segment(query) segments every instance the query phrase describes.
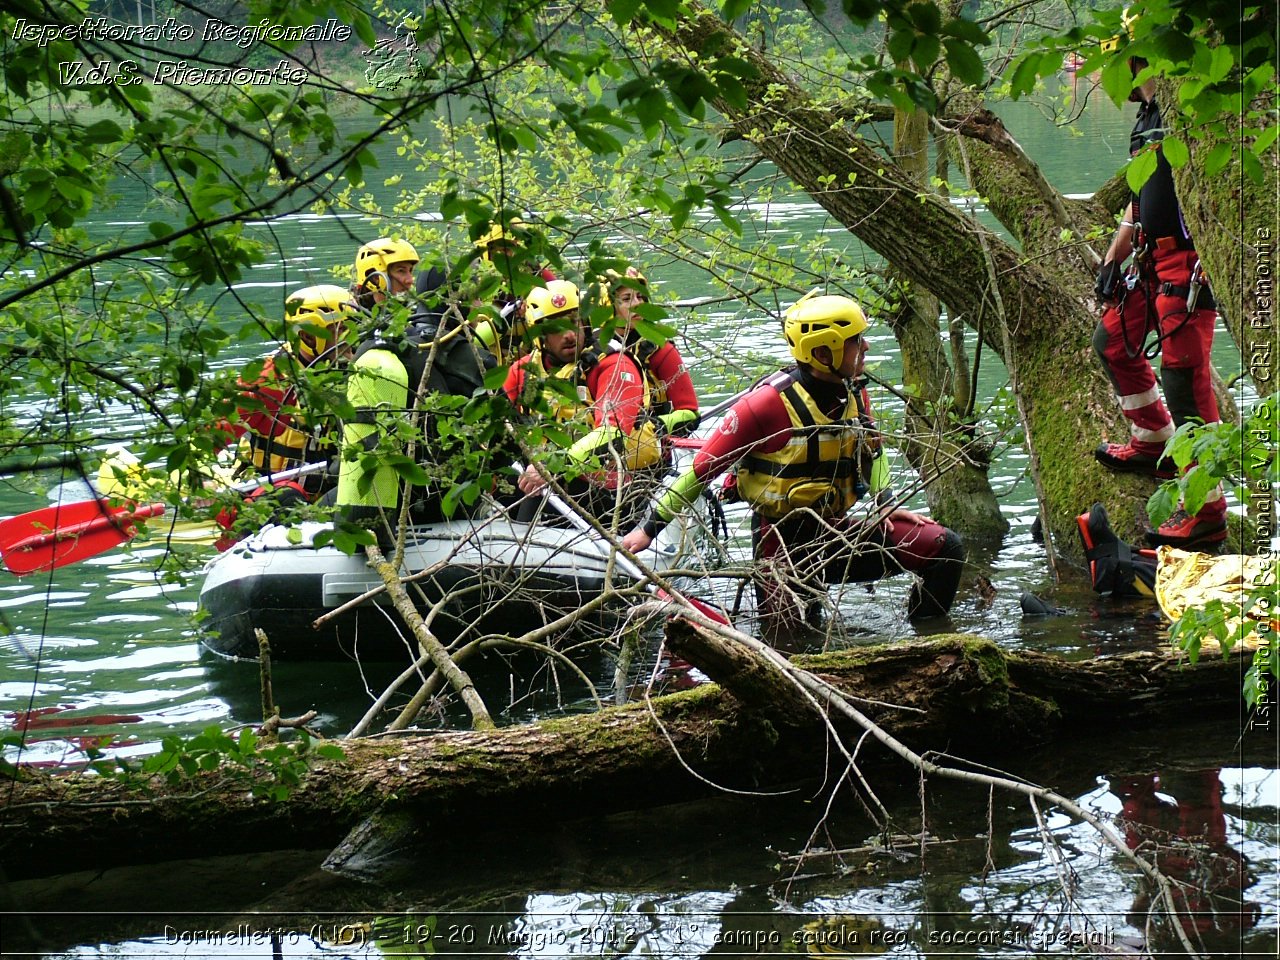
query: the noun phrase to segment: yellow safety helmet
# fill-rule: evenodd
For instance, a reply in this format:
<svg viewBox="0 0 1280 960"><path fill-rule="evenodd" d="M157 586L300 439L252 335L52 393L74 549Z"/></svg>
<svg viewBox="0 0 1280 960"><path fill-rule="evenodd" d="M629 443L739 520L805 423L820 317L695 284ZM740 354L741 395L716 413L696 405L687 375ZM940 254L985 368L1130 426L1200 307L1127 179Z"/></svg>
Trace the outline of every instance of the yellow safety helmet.
<svg viewBox="0 0 1280 960"><path fill-rule="evenodd" d="M504 223L500 221L491 223L488 229L475 242L475 246L480 252L483 259L490 260L493 247L503 244L512 244L520 241L523 234L529 229L521 218L512 218Z"/></svg>
<svg viewBox="0 0 1280 960"><path fill-rule="evenodd" d="M637 267L629 266L621 273L613 269L607 269L603 275L597 276L596 283L598 293L596 298L601 306L612 307L612 300L617 291L626 281L630 281L629 286L638 291L646 303L649 302L650 291L647 280Z"/></svg>
<svg viewBox="0 0 1280 960"><path fill-rule="evenodd" d="M406 262L417 264L420 258L415 248L405 240L392 238L380 238L362 245L357 252L354 269L355 287L388 293L390 289L389 269L394 263Z"/></svg>
<svg viewBox="0 0 1280 960"><path fill-rule="evenodd" d="M1122 26L1129 42L1135 39L1135 28L1138 18L1137 13L1131 13L1131 7L1124 7L1121 16ZM1100 41L1099 47L1103 53L1112 53L1120 46L1121 34L1117 34Z"/></svg>
<svg viewBox="0 0 1280 960"><path fill-rule="evenodd" d="M357 311L348 290L333 284L321 284L300 289L287 297L285 314L290 342L296 342L302 360L308 364L328 351L336 339L335 328L356 315ZM324 330L327 335L322 336L316 332L317 328Z"/></svg>
<svg viewBox="0 0 1280 960"><path fill-rule="evenodd" d="M638 290L645 302L649 302L649 293L648 282L637 267L628 267L622 272L609 268L602 274L598 274L588 289L588 298L594 309L601 307L613 309L613 297L625 281L632 281L629 285Z"/></svg>
<svg viewBox="0 0 1280 960"><path fill-rule="evenodd" d="M830 369L834 371L842 364L845 340L866 331L868 323L860 306L852 298L836 295L818 295L816 288L785 311L783 328L785 337L793 357L801 363L816 364L812 351L821 346L826 346L832 354Z"/></svg>
<svg viewBox="0 0 1280 960"><path fill-rule="evenodd" d="M525 300L525 318L530 323L536 323L578 310L580 306L580 295L578 287L572 282L565 280L552 280L541 286L532 289Z"/></svg>

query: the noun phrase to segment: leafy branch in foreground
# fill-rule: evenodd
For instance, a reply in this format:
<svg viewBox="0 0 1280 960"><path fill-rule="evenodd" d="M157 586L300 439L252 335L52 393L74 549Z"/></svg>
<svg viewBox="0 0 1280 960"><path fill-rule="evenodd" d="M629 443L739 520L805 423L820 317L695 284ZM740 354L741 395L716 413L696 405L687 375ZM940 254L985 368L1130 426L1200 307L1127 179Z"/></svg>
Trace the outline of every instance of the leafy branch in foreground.
<svg viewBox="0 0 1280 960"><path fill-rule="evenodd" d="M223 776L243 781L254 797L279 802L286 800L301 781L309 766L317 760L340 760L344 758L342 747L327 741L316 746L305 730L299 730L297 740L281 742L243 729L236 738L214 725L191 738L172 736L164 738L161 751L135 764L121 759L94 762L93 767L100 773L126 782L161 777L169 787L176 787L203 773L216 771Z"/></svg>
<svg viewBox="0 0 1280 960"><path fill-rule="evenodd" d="M160 779L171 789L194 782L195 777L214 774L243 786L255 798L277 803L287 800L302 781L309 767L315 762L343 760L346 754L338 744L328 741L317 744L305 729L299 729L296 739L282 741L244 729L235 737L216 726L210 726L189 739L175 735L163 738L160 751L138 759L104 755L103 748L109 741L84 747L88 770L102 778L117 781L126 787L139 788ZM28 772L6 759L0 757L0 779L25 780ZM12 736L0 739L0 746L22 748L22 737Z"/></svg>
<svg viewBox="0 0 1280 960"><path fill-rule="evenodd" d="M1280 392L1256 403L1243 423L1184 424L1167 443L1165 450L1183 472L1176 480L1164 482L1148 500L1148 514L1156 526L1172 515L1180 501L1192 515L1203 506L1206 496L1221 483L1231 487L1238 502L1247 505L1257 527L1251 541L1256 555L1265 559L1232 600L1213 599L1201 608L1189 607L1172 627L1171 640L1195 662L1203 642L1213 638L1225 652L1256 637L1257 647L1243 682L1243 695L1251 708L1265 699L1269 682L1280 677L1280 641L1276 626L1280 597L1272 540L1276 534L1275 491L1280 480Z"/></svg>

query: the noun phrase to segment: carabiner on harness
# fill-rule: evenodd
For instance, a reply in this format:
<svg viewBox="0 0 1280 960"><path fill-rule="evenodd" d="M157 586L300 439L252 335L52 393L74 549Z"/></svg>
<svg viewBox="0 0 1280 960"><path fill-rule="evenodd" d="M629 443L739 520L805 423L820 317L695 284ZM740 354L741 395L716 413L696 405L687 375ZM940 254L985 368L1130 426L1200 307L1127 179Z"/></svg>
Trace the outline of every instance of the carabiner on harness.
<svg viewBox="0 0 1280 960"><path fill-rule="evenodd" d="M1199 296L1204 283L1204 275L1201 260L1197 259L1191 273L1186 301L1186 309L1188 317L1194 314Z"/></svg>

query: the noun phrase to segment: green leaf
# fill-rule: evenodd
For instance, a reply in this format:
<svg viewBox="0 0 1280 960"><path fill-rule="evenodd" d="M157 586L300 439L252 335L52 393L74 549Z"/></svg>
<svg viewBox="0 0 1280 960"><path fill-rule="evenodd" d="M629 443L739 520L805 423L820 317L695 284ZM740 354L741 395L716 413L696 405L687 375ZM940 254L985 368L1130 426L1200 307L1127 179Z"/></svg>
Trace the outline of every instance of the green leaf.
<svg viewBox="0 0 1280 960"><path fill-rule="evenodd" d="M909 29L897 29L890 34L887 45L887 50L894 63L898 65L903 65L907 63L911 55L915 40L915 32Z"/></svg>
<svg viewBox="0 0 1280 960"><path fill-rule="evenodd" d="M730 105L739 109L746 109L748 105L748 95L746 89L735 75L728 73L718 73L715 80L716 86L722 98Z"/></svg>
<svg viewBox="0 0 1280 960"><path fill-rule="evenodd" d="M680 6L680 0L643 0L643 4L649 14L657 20L673 24L679 14Z"/></svg>
<svg viewBox="0 0 1280 960"><path fill-rule="evenodd" d="M1177 482L1169 481L1160 485L1148 499L1146 507L1148 516L1154 525L1158 527L1174 513L1177 505L1179 493Z"/></svg>
<svg viewBox="0 0 1280 960"><path fill-rule="evenodd" d="M1140 152L1136 157L1132 158L1126 170L1126 179L1130 188L1134 193L1138 193L1143 185L1156 170L1158 163L1158 157L1154 148L1147 148Z"/></svg>
<svg viewBox="0 0 1280 960"><path fill-rule="evenodd" d="M358 11L351 19L350 24L355 31L358 38L369 48L375 48L378 40L375 28L368 14Z"/></svg>
<svg viewBox="0 0 1280 960"><path fill-rule="evenodd" d="M1231 48L1228 44L1220 44L1212 49L1210 64L1206 79L1210 82L1216 82L1226 79L1230 73L1235 61Z"/></svg>
<svg viewBox="0 0 1280 960"><path fill-rule="evenodd" d="M399 477L411 484L421 486L426 486L432 481L421 465L405 457L393 459L389 464Z"/></svg>
<svg viewBox="0 0 1280 960"><path fill-rule="evenodd" d="M619 26L626 27L632 22L641 5L641 0L608 0L606 7L610 15Z"/></svg>
<svg viewBox="0 0 1280 960"><path fill-rule="evenodd" d="M1235 147L1229 143L1220 143L1211 150L1204 163L1206 175L1215 177L1233 158Z"/></svg>
<svg viewBox="0 0 1280 960"><path fill-rule="evenodd" d="M749 0L725 0L722 9L722 19L731 24L751 10L753 5Z"/></svg>
<svg viewBox="0 0 1280 960"><path fill-rule="evenodd" d="M989 36L978 23L963 17L957 17L946 22L939 32L944 36L953 37L975 46L987 45L990 41Z"/></svg>
<svg viewBox="0 0 1280 960"><path fill-rule="evenodd" d="M1280 124L1273 123L1262 130L1258 135L1251 148L1255 155L1261 157L1272 144L1276 141L1278 132L1280 134Z"/></svg>
<svg viewBox="0 0 1280 960"><path fill-rule="evenodd" d="M78 181L67 177L57 177L54 183L57 192L62 195L65 199L74 203L79 203L85 192Z"/></svg>
<svg viewBox="0 0 1280 960"><path fill-rule="evenodd" d="M905 11L908 18L917 31L924 35L935 35L941 30L942 22L942 17L938 8L934 3L918 0L909 5Z"/></svg>
<svg viewBox="0 0 1280 960"><path fill-rule="evenodd" d="M1120 57L1114 57L1106 63L1102 70L1101 80L1104 91L1111 100L1118 105L1125 103L1133 87L1132 75L1125 60Z"/></svg>
<svg viewBox="0 0 1280 960"><path fill-rule="evenodd" d="M880 13L882 6L880 0L842 0L842 8L847 16L856 24L865 26Z"/></svg>
<svg viewBox="0 0 1280 960"><path fill-rule="evenodd" d="M937 36L932 34L922 34L917 36L913 45L911 57L919 70L926 71L939 59L941 44Z"/></svg>
<svg viewBox="0 0 1280 960"><path fill-rule="evenodd" d="M1242 151L1242 164L1245 172L1254 183L1260 186L1265 185L1265 173L1257 155L1251 151Z"/></svg>
<svg viewBox="0 0 1280 960"><path fill-rule="evenodd" d="M1175 63L1190 62L1194 59L1196 48L1195 42L1189 37L1173 29L1168 29L1151 35L1148 41L1161 56Z"/></svg>
<svg viewBox="0 0 1280 960"><path fill-rule="evenodd" d="M82 141L89 144L97 144L117 142L123 140L123 131L116 123L107 119L99 121L84 129L81 134Z"/></svg>
<svg viewBox="0 0 1280 960"><path fill-rule="evenodd" d="M970 85L980 85L985 77L985 69L982 61L975 50L966 42L959 40L948 39L944 41L947 52L947 62L951 71L957 78Z"/></svg>
<svg viewBox="0 0 1280 960"><path fill-rule="evenodd" d="M1183 496L1183 504L1188 513L1197 514L1204 505L1206 496L1218 486L1218 479L1202 466L1198 465L1190 469L1182 478Z"/></svg>
<svg viewBox="0 0 1280 960"><path fill-rule="evenodd" d="M1173 137L1168 137L1161 142L1161 148L1170 165L1175 169L1179 169L1185 166L1189 160L1189 152L1186 144L1183 140Z"/></svg>
<svg viewBox="0 0 1280 960"><path fill-rule="evenodd" d="M1015 60L1009 78L1010 89L1011 95L1015 98L1033 91L1039 79L1039 65L1041 61L1040 54L1032 53ZM950 64L950 48L948 48L949 66Z"/></svg>

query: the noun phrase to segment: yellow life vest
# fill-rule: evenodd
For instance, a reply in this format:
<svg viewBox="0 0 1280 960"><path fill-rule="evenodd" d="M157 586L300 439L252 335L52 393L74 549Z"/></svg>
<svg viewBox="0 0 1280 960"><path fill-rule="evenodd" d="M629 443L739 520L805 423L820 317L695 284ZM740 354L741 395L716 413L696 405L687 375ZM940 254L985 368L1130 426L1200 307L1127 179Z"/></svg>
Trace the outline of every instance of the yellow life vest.
<svg viewBox="0 0 1280 960"><path fill-rule="evenodd" d="M250 429L242 439L243 455L253 466L257 475L273 474L302 465L305 461L309 436L291 424L274 437L261 436Z"/></svg>
<svg viewBox="0 0 1280 960"><path fill-rule="evenodd" d="M825 518L836 519L848 511L866 488L859 463L874 456L873 445L878 445L861 419L861 390L852 390L841 414L836 420L824 415L793 371L784 371L765 382L779 391L792 427L785 446L771 453L747 453L737 466L737 487L740 497L766 518L777 520L798 509L810 508Z"/></svg>
<svg viewBox="0 0 1280 960"><path fill-rule="evenodd" d="M563 423L575 420L590 422L590 407L593 402L587 385L578 378L578 363L565 363L549 373L545 366L541 347L535 346L523 368L522 405L529 410L537 406L536 399L539 393L556 421ZM568 383L573 387L577 399L569 399L562 390L547 385L552 379Z"/></svg>
<svg viewBox="0 0 1280 960"><path fill-rule="evenodd" d="M532 407L539 388L555 420L564 423L575 421L586 423L589 432L595 424L591 410L594 400L586 383L582 363L563 364L550 374L545 369L541 347L535 347L524 367L522 398L527 409ZM629 472L663 463L664 457L657 421L649 415L649 386L642 373L643 398L641 411L630 434L620 434L613 442L616 449L619 444L622 463ZM545 385L551 378L571 382L575 388L576 400L571 400L562 392ZM587 359L588 364L600 361Z"/></svg>
<svg viewBox="0 0 1280 960"><path fill-rule="evenodd" d="M305 464L309 455L316 454L331 443L300 420L300 411L288 412L288 408L296 405L295 391L281 369L285 360L278 354L269 359L264 368L264 380L257 389L269 391L277 395L278 409L270 420L270 429L279 430L273 436L253 428L255 424L250 423L238 446L240 459L252 465L258 476L277 473ZM275 382L265 382L266 378L275 378Z"/></svg>
<svg viewBox="0 0 1280 960"><path fill-rule="evenodd" d="M645 378L646 390L646 408L654 417L672 412L667 393L667 383L656 375L651 368L650 361L659 348L656 344L642 338L630 344L626 351L636 364Z"/></svg>

